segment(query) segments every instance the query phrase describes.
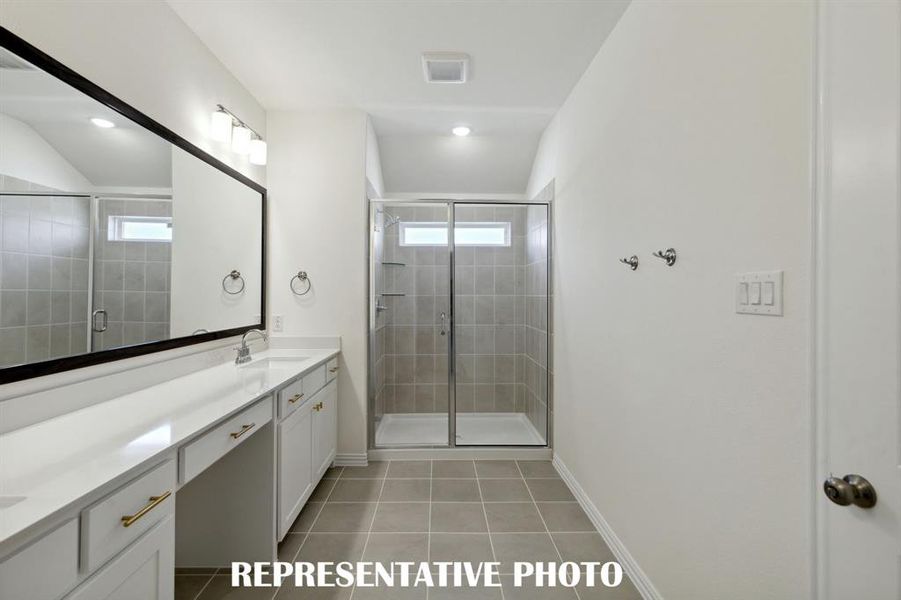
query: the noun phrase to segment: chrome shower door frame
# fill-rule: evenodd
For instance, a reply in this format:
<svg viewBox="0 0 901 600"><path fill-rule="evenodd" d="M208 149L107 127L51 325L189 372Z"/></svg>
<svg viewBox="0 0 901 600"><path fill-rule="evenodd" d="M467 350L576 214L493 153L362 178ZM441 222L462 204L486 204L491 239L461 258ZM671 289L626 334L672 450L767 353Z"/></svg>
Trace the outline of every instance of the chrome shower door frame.
<svg viewBox="0 0 901 600"><path fill-rule="evenodd" d="M484 205L545 206L547 211L548 230L547 247L548 267L547 278L548 292L547 313L549 358L550 352L552 308L552 296L551 291L553 266L552 261L553 202L515 199L420 198L416 199L368 198L369 218L367 226L369 244L366 258L369 276L367 284L367 313L369 317L367 337L367 410L367 449L423 448L457 448L456 437L457 408L456 403L456 362L455 267L455 213L457 205ZM419 446L375 446L375 435L376 377L372 362L374 351L377 296L372 284L375 278L374 241L374 230L379 205L383 206L398 205L446 204L447 210L448 234L448 264L449 268L447 341L448 363L447 379L448 389L448 437L446 446L423 444ZM513 446L506 444L461 445L460 448L511 448L518 447L541 448L550 446L552 422L551 399L551 379L549 375L547 382L548 410L544 435L545 442L544 446Z"/></svg>

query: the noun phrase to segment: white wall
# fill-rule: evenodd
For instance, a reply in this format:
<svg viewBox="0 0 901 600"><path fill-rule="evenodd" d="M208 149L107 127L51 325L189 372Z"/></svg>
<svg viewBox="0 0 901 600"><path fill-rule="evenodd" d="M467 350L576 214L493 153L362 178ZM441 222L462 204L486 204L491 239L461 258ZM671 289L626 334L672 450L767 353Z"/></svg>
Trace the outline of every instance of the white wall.
<svg viewBox="0 0 901 600"><path fill-rule="evenodd" d="M424 191L450 193L524 193L529 177L529 173L538 143L538 134L481 136L475 133L465 138L451 135L386 135L378 138L387 195Z"/></svg>
<svg viewBox="0 0 901 600"><path fill-rule="evenodd" d="M366 452L366 353L367 222L368 218L365 187L367 118L361 110L336 110L269 113L270 144L269 159L269 281L270 315L283 315L285 335L322 336L340 335L342 340L339 377L339 454L357 454ZM301 269L307 271L313 287L308 295L296 296L289 290L288 280Z"/></svg>
<svg viewBox="0 0 901 600"><path fill-rule="evenodd" d="M92 189L92 184L29 125L7 115L0 113L0 129L4 140L0 147L0 174L11 176L59 190L73 192L86 192Z"/></svg>
<svg viewBox="0 0 901 600"><path fill-rule="evenodd" d="M383 197L385 191L378 139L372 123L371 119L367 114L366 121L366 154L365 175L367 179L373 187L378 197Z"/></svg>
<svg viewBox="0 0 901 600"><path fill-rule="evenodd" d="M259 193L179 148L172 148L172 245L170 311L170 337L188 336L200 328L212 331L234 328L260 322L262 278L262 220L261 197ZM244 287L241 293L228 294L222 286L222 279L233 270L240 271ZM237 292L242 285L240 281L229 279L224 286L231 292Z"/></svg>
<svg viewBox="0 0 901 600"><path fill-rule="evenodd" d="M635 2L630 6L558 114L541 147L530 190L539 191L549 177L555 176L555 450L665 599L809 598L811 587L811 409L808 370L810 247L813 5L806 2L697 2ZM734 315L733 275L739 271L785 270L785 317ZM679 251L678 263L669 269L650 252L672 245ZM634 273L617 260L636 252L642 266Z"/></svg>
<svg viewBox="0 0 901 600"><path fill-rule="evenodd" d="M265 110L194 34L163 0L60 0L52 2L25 0L4 0L0 5L0 24L64 64L205 150L261 183L265 183L265 168L250 165L246 157L240 157L231 152L226 144L211 142L208 137L210 114L217 102L225 105L265 136L266 120Z"/></svg>

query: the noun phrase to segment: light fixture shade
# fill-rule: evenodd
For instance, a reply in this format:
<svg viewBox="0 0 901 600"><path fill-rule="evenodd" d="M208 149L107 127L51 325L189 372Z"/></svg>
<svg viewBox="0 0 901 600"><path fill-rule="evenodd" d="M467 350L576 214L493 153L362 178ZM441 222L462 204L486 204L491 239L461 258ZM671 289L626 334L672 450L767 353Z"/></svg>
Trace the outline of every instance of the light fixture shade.
<svg viewBox="0 0 901 600"><path fill-rule="evenodd" d="M233 121L231 115L221 110L216 110L211 115L210 138L216 141L223 142L229 142L231 135Z"/></svg>
<svg viewBox="0 0 901 600"><path fill-rule="evenodd" d="M252 136L252 132L249 128L239 125L232 128L232 150L239 155L247 155L250 150L250 144Z"/></svg>
<svg viewBox="0 0 901 600"><path fill-rule="evenodd" d="M255 165L266 165L267 159L267 145L265 141L256 137L249 142L249 162Z"/></svg>

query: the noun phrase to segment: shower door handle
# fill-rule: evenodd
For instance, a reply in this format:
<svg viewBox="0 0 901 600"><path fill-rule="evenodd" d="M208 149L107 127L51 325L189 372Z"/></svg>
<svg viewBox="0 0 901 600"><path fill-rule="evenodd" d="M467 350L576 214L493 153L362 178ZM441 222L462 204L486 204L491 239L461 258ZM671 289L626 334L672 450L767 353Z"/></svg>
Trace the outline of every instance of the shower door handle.
<svg viewBox="0 0 901 600"><path fill-rule="evenodd" d="M92 312L92 330L95 332L103 332L107 330L108 326L108 315L106 310L99 309ZM98 324L98 317L101 317L100 324Z"/></svg>
<svg viewBox="0 0 901 600"><path fill-rule="evenodd" d="M440 315L441 322L441 326L440 335L442 336L446 335L446 327L447 317L446 312L442 312Z"/></svg>

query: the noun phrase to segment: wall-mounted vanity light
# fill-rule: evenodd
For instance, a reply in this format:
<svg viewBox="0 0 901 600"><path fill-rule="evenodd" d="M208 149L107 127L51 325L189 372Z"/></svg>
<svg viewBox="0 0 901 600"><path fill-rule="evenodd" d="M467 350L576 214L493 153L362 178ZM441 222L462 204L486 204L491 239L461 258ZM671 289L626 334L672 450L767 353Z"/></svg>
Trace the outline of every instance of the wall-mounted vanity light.
<svg viewBox="0 0 901 600"><path fill-rule="evenodd" d="M216 141L230 143L232 151L240 155L247 155L251 163L257 165L265 165L267 161L267 146L261 135L251 128L233 113L219 103L211 115L210 137Z"/></svg>

